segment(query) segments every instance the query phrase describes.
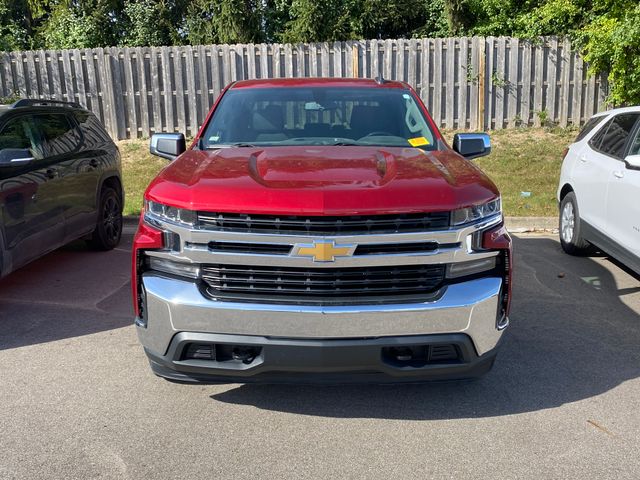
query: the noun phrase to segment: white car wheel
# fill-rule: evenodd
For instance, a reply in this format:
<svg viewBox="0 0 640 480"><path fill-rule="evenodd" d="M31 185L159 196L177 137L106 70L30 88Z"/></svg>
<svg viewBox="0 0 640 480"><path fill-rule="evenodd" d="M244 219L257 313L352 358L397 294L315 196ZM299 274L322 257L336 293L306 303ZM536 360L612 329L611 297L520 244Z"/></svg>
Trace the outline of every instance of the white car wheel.
<svg viewBox="0 0 640 480"><path fill-rule="evenodd" d="M567 202L564 206L561 217L561 232L562 238L565 242L570 243L573 239L574 235L575 221L575 217L573 205L571 202Z"/></svg>
<svg viewBox="0 0 640 480"><path fill-rule="evenodd" d="M562 200L560 207L559 224L559 233L561 246L566 253L573 255L584 255L589 253L592 249L588 241L584 239L582 233L581 222L576 197L574 192L569 192Z"/></svg>

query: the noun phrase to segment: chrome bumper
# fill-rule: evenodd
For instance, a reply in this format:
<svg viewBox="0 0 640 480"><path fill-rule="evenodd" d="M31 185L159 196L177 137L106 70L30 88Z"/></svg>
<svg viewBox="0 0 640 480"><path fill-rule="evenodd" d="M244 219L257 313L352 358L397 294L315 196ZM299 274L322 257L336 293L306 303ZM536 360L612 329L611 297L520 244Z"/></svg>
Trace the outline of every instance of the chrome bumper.
<svg viewBox="0 0 640 480"><path fill-rule="evenodd" d="M139 318L136 322L139 340L151 355L163 356L167 351L173 337L180 332L189 332L261 336L273 338L322 339L370 338L455 333L462 333L469 336L479 356L497 347L505 325L496 325L502 279L493 277L477 279L447 286L437 300L423 303L346 306L307 306L218 302L204 298L195 283L166 277L152 273L145 273L142 279L146 300L147 322Z"/></svg>

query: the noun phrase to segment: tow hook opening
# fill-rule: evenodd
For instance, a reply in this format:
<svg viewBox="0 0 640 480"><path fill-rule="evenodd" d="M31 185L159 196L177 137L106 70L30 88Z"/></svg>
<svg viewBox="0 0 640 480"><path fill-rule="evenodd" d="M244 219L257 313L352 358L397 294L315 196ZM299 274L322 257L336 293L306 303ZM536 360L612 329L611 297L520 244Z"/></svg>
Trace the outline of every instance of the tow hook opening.
<svg viewBox="0 0 640 480"><path fill-rule="evenodd" d="M503 330L508 327L509 323L509 317L503 312L498 317L496 324L496 328L500 331Z"/></svg>
<svg viewBox="0 0 640 480"><path fill-rule="evenodd" d="M205 360L219 362L240 363L249 365L255 361L260 355L263 348L249 345L210 344L189 343L185 348L182 356L182 360Z"/></svg>
<svg viewBox="0 0 640 480"><path fill-rule="evenodd" d="M233 360L241 362L245 364L249 364L253 362L258 355L259 355L260 349L255 347L233 346L231 356Z"/></svg>
<svg viewBox="0 0 640 480"><path fill-rule="evenodd" d="M382 356L383 362L391 366L399 368L406 367L419 368L430 364L453 363L458 363L462 361L462 356L457 346L453 344L444 344L440 345L422 345L402 346L386 347L382 348Z"/></svg>

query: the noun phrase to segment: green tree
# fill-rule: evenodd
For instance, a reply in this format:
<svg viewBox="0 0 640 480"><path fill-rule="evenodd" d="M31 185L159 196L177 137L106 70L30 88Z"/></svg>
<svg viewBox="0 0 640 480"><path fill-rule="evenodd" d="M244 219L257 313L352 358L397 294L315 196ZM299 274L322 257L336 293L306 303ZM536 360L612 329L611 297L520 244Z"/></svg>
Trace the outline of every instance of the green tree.
<svg viewBox="0 0 640 480"><path fill-rule="evenodd" d="M424 24L412 32L412 36L415 38L421 38L428 37L430 38L445 37L450 35L450 31L447 18L444 7L444 0L426 0L424 10Z"/></svg>
<svg viewBox="0 0 640 480"><path fill-rule="evenodd" d="M45 4L41 2L41 9L37 11L40 24L36 29L31 44L36 48L50 48L54 49L75 48L91 48L117 45L122 37L123 15L123 0L52 0Z"/></svg>
<svg viewBox="0 0 640 480"><path fill-rule="evenodd" d="M292 0L290 8L290 20L286 23L284 32L282 34L282 40L289 43L334 41L350 39L354 37L351 14L352 8L352 3L346 0Z"/></svg>
<svg viewBox="0 0 640 480"><path fill-rule="evenodd" d="M262 26L262 4L260 0L195 0L190 3L186 13L185 22L186 41L191 44L229 43L254 43L262 41L264 37Z"/></svg>
<svg viewBox="0 0 640 480"><path fill-rule="evenodd" d="M590 73L607 73L611 88L608 100L614 105L640 104L640 3L622 8L610 8L606 13L590 22L577 36L578 40L583 46L584 57L589 66Z"/></svg>
<svg viewBox="0 0 640 480"><path fill-rule="evenodd" d="M264 30L265 40L271 42L282 42L287 23L292 20L291 13L291 6L292 0L265 0L263 14Z"/></svg>
<svg viewBox="0 0 640 480"><path fill-rule="evenodd" d="M161 0L125 0L124 15L126 23L126 28L121 43L126 46L134 47L141 46L151 46L174 45L183 43L183 38L180 32L183 21L183 12L186 6L184 0L173 1Z"/></svg>
<svg viewBox="0 0 640 480"><path fill-rule="evenodd" d="M448 22L449 30L452 34L457 35L463 34L470 26L473 20L467 0L444 0L445 10Z"/></svg>
<svg viewBox="0 0 640 480"><path fill-rule="evenodd" d="M446 24L446 18L442 11L444 0L437 0L430 2L423 0L361 0L356 4L357 8L353 13L352 30L359 38L369 39L376 38L405 38L420 35L424 32L430 37L447 31ZM434 14L439 9L438 13Z"/></svg>
<svg viewBox="0 0 640 480"><path fill-rule="evenodd" d="M332 1L266 0L265 5L265 35L270 41L291 42L347 40L351 39L400 38L427 36L443 36L449 32L444 11L444 0L354 0Z"/></svg>
<svg viewBox="0 0 640 480"><path fill-rule="evenodd" d="M0 50L5 51L19 50L25 48L28 44L28 32L24 20L20 19L25 7L23 3L10 0L0 0Z"/></svg>

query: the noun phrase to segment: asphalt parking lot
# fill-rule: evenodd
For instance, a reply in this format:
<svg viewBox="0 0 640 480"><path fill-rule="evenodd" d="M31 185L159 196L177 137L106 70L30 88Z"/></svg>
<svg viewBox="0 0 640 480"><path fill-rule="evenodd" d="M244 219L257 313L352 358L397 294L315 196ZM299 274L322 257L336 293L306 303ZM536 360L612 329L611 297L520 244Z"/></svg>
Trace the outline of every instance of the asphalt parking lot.
<svg viewBox="0 0 640 480"><path fill-rule="evenodd" d="M128 278L131 235L127 235L119 249L106 253L91 252L79 243L57 251L0 281L0 479L179 478L523 478L640 478L640 281L604 257L572 258L563 254L556 239L550 236L518 236L515 240L515 285L512 326L491 374L476 382L394 386L340 386L330 387L255 385L190 386L170 383L152 376L133 329Z"/></svg>

